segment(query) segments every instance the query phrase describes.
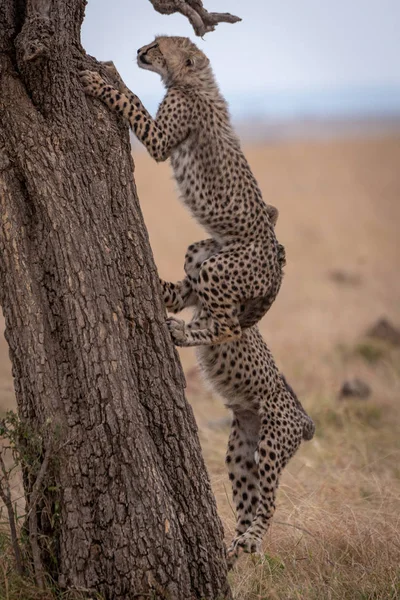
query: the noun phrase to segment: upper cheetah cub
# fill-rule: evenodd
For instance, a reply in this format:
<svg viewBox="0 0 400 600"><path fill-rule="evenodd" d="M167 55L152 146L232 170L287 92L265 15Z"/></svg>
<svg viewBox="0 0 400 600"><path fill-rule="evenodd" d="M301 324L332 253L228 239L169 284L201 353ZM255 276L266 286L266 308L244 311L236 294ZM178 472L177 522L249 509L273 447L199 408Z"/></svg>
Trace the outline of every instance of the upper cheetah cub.
<svg viewBox="0 0 400 600"><path fill-rule="evenodd" d="M208 345L229 342L241 336L240 314L250 302L253 322L260 319L270 307L280 288L282 277L281 259L283 248L277 241L267 207L262 198L261 192L241 149L239 141L232 128L226 103L219 90L207 57L188 38L163 36L138 51L138 63L140 67L160 74L167 89L166 95L160 106L155 121L149 114L137 96L129 91L123 83L116 89L106 83L99 74L84 70L80 75L87 94L100 98L111 109L123 115L129 122L136 135L156 161L163 161L170 157L175 177L185 203L213 239L203 242L214 251L202 262L195 277L189 276L176 284L163 283L164 298L176 313L192 293L199 299L208 318L207 328L196 322L189 327L182 321L170 317L168 324L175 343L182 346Z"/></svg>

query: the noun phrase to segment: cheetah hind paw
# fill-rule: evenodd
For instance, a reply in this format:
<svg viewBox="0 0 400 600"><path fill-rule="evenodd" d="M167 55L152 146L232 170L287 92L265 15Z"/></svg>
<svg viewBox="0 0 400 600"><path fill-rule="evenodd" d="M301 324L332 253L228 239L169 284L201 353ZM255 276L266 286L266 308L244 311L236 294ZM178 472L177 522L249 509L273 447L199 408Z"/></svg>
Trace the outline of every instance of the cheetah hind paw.
<svg viewBox="0 0 400 600"><path fill-rule="evenodd" d="M231 569L234 565L242 553L259 554L261 549L261 540L255 538L251 532L246 532L238 536L233 540L227 551L227 556L228 568Z"/></svg>
<svg viewBox="0 0 400 600"><path fill-rule="evenodd" d="M173 317L169 317L166 321L167 326L170 332L172 338L176 346L184 346L187 339L187 335L185 331L185 321L177 319Z"/></svg>
<svg viewBox="0 0 400 600"><path fill-rule="evenodd" d="M85 94L96 97L100 95L103 87L105 83L103 79L99 73L87 70L79 71L79 77L82 84L84 88Z"/></svg>

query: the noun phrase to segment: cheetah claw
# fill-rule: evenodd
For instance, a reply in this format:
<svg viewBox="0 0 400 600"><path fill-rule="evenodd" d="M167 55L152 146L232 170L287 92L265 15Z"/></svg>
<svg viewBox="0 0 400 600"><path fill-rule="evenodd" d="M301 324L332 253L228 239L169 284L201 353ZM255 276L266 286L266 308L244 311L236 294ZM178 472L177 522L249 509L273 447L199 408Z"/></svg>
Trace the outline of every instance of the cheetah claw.
<svg viewBox="0 0 400 600"><path fill-rule="evenodd" d="M184 346L187 339L187 336L185 330L185 321L181 320L171 317L169 317L166 322L168 328L175 345L180 346Z"/></svg>
<svg viewBox="0 0 400 600"><path fill-rule="evenodd" d="M111 78L115 80L116 87L120 87L118 86L123 85L122 79L113 62L114 61L102 61L101 64Z"/></svg>
<svg viewBox="0 0 400 600"><path fill-rule="evenodd" d="M101 61L101 63L100 63L104 69L106 69L109 74L114 76L114 77L118 78L120 77L118 72L113 61L109 60L111 61Z"/></svg>
<svg viewBox="0 0 400 600"><path fill-rule="evenodd" d="M232 570L239 557L240 552L239 548L234 550L228 549L227 554L227 560L228 570Z"/></svg>
<svg viewBox="0 0 400 600"><path fill-rule="evenodd" d="M254 539L253 534L246 532L245 533L235 538L228 549L227 554L228 567L231 569L239 557L243 553L256 554L260 552L260 541Z"/></svg>
<svg viewBox="0 0 400 600"><path fill-rule="evenodd" d="M228 570L231 570L241 555L248 551L243 547L243 546L239 544L237 539L235 539L230 546L227 551L227 558Z"/></svg>
<svg viewBox="0 0 400 600"><path fill-rule="evenodd" d="M96 97L100 95L105 83L102 77L96 72L85 70L79 72L79 77L82 84L84 88L85 94Z"/></svg>

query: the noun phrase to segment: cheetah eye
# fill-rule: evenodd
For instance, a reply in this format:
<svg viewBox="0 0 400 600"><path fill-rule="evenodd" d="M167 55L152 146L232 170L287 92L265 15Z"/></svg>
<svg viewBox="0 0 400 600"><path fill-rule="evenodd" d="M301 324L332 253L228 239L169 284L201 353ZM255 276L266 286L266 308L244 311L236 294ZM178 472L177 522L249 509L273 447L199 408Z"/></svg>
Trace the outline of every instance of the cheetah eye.
<svg viewBox="0 0 400 600"><path fill-rule="evenodd" d="M190 58L186 60L186 66L193 66L194 64L194 63L193 59L190 59Z"/></svg>

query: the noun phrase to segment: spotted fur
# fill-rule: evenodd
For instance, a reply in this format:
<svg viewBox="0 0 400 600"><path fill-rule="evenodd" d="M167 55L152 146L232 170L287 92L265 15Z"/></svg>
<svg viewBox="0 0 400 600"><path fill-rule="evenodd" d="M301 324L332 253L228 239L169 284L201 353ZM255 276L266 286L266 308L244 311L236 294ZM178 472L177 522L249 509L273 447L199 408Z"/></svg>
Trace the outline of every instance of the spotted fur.
<svg viewBox="0 0 400 600"><path fill-rule="evenodd" d="M197 358L205 377L233 413L233 419L226 458L237 516L236 535L227 553L231 565L235 562L240 552L258 552L264 535L275 511L275 499L281 473L286 464L298 449L302 440L311 440L316 428L285 378L278 370L272 355L256 325L244 329L239 340L210 346L200 345L196 350ZM179 292L179 302L174 307L195 306L194 322L196 327L206 327L209 319L201 303L197 302L195 293L191 290L188 282L195 278L200 265L215 251L213 239L190 246L186 255L185 268L188 278L182 286L184 290ZM239 316L244 320L250 318L243 313Z"/></svg>
<svg viewBox="0 0 400 600"><path fill-rule="evenodd" d="M213 253L201 260L202 254L193 252L193 261L199 266L194 275L187 272L185 281L175 284L163 283L164 300L177 312L191 290L208 316L207 326L196 319L189 324L171 317L167 322L176 345L184 346L212 345L239 339L242 332L239 315L247 311L251 319L246 321L247 326L256 323L270 307L281 286L284 249L277 241L274 230L274 216L264 202L256 180L241 149L239 141L232 128L226 103L219 90L207 58L189 39L177 37L157 37L154 42L138 50L138 66L159 73L168 91L159 108L156 119L152 118L136 95L129 91L122 82L117 89L105 82L99 74L87 71L80 73L87 94L100 98L108 107L128 120L135 134L156 161L163 161L170 157L172 168L184 202L213 239L203 242L207 247L212 243Z"/></svg>

